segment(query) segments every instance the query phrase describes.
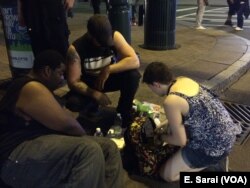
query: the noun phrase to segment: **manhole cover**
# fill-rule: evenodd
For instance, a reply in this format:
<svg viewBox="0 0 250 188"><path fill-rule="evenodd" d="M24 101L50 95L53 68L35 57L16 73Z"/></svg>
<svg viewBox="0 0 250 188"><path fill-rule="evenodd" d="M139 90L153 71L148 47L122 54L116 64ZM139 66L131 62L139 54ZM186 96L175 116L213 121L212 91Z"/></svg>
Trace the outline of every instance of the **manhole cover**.
<svg viewBox="0 0 250 188"><path fill-rule="evenodd" d="M250 134L250 106L239 104L234 103L230 102L223 101L224 105L228 111L232 118L235 122L240 122L242 127L242 132L237 137L236 143L237 145L241 145L245 143L247 140Z"/></svg>

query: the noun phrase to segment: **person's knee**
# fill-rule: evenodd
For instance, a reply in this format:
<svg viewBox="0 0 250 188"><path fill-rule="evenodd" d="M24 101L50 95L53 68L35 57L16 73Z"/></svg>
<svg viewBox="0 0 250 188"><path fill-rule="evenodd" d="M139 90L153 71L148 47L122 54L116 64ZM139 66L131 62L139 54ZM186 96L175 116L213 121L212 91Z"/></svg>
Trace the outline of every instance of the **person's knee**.
<svg viewBox="0 0 250 188"><path fill-rule="evenodd" d="M160 177L165 181L168 182L172 182L176 181L176 175L175 175L171 172L172 171L166 168L167 167L162 167L159 172Z"/></svg>
<svg viewBox="0 0 250 188"><path fill-rule="evenodd" d="M109 139L108 150L110 153L119 154L120 152L116 144L114 144L116 143L112 141L110 140Z"/></svg>
<svg viewBox="0 0 250 188"><path fill-rule="evenodd" d="M129 71L128 72L128 78L136 81L139 82L139 81L141 77L141 75L137 69Z"/></svg>
<svg viewBox="0 0 250 188"><path fill-rule="evenodd" d="M164 181L169 182L174 182L175 180L176 179L172 176L170 175L172 174L160 174L160 176Z"/></svg>
<svg viewBox="0 0 250 188"><path fill-rule="evenodd" d="M141 75L138 70L129 70L131 71L126 71L125 74L126 74L125 76L126 84L129 88L130 87L138 87L141 76ZM127 84L127 83L131 83L129 84Z"/></svg>
<svg viewBox="0 0 250 188"><path fill-rule="evenodd" d="M88 143L89 144L84 143L84 146L86 144L86 149L88 152L95 153L101 153L102 152L101 148L99 144L93 141L88 141Z"/></svg>
<svg viewBox="0 0 250 188"><path fill-rule="evenodd" d="M104 150L104 152L107 152L109 156L120 156L120 152L117 146L113 141L109 139L106 139L102 141L102 146Z"/></svg>
<svg viewBox="0 0 250 188"><path fill-rule="evenodd" d="M90 160L92 161L97 165L101 164L99 163L104 163L104 156L101 148L99 144L95 142L90 142L90 141L86 144L87 143L83 143L83 144L79 146L81 147L80 151L85 161L86 160Z"/></svg>

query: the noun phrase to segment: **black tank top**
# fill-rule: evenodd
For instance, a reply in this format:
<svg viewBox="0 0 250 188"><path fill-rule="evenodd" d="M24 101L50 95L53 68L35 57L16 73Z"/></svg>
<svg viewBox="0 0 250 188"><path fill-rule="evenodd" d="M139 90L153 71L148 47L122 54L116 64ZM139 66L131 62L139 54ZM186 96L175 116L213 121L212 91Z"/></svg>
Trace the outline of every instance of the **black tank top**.
<svg viewBox="0 0 250 188"><path fill-rule="evenodd" d="M38 81L29 77L23 77L17 79L12 82L7 91L0 102L0 166L7 159L10 154L18 145L27 140L30 140L39 136L49 134L55 133L55 132L47 128L36 121L35 120L31 120L28 125L24 119L18 116L14 112L15 106L19 96L21 90L24 85L31 81Z"/></svg>

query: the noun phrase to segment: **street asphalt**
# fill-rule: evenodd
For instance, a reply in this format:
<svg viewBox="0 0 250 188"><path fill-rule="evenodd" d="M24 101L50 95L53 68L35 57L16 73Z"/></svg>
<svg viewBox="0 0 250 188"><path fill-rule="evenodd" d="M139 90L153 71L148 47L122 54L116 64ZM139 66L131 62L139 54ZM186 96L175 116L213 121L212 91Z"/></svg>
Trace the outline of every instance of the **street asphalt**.
<svg viewBox="0 0 250 188"><path fill-rule="evenodd" d="M168 50L149 50L141 47L144 43L144 26L131 26L131 44L140 57L141 63L140 72L142 73L145 67L152 61L160 61L166 63L173 71L176 76L188 76L198 81L219 94L242 76L250 67L250 48L249 50L250 41L235 35L228 32L228 28L208 28L205 30L197 30L189 23L178 21L177 20L175 34L175 43L179 48ZM242 145L236 145L230 155L230 163L229 167L231 171L250 171L250 142L249 139ZM70 38L70 42L81 36L86 30L86 25L87 19L92 15L91 11L75 13L73 18L69 18L68 22L71 33ZM9 79L11 75L9 68L9 63L2 28L0 31L0 80ZM140 84L136 97L139 101L146 101L158 104L162 104L163 97L162 99L152 93L144 84ZM147 179L142 180L150 187L178 187L178 184L171 184L159 182ZM109 95L113 101L114 107L117 103L118 97L118 93L110 93ZM67 87L59 89L59 93L62 94L67 91ZM245 89L248 90L247 85L249 85L250 78L249 80L245 80Z"/></svg>

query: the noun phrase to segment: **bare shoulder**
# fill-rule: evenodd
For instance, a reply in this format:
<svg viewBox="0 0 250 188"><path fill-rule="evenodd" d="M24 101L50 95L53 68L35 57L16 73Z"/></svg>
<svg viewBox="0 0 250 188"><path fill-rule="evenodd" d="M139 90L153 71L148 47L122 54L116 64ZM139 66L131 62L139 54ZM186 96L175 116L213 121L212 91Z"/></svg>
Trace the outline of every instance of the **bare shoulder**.
<svg viewBox="0 0 250 188"><path fill-rule="evenodd" d="M47 87L46 87L41 83L37 81L32 81L28 83L22 88L21 93L21 95L28 97L33 97L37 96L41 97L45 97L49 95L53 95L52 94L48 89Z"/></svg>
<svg viewBox="0 0 250 188"><path fill-rule="evenodd" d="M122 34L118 31L114 31L113 39L114 41L114 45L117 46L121 45L122 43L122 45L127 44L127 42Z"/></svg>
<svg viewBox="0 0 250 188"><path fill-rule="evenodd" d="M189 84L197 86L199 85L196 81L190 78L186 77L178 77L177 79L177 83L181 83L183 85L185 84Z"/></svg>
<svg viewBox="0 0 250 188"><path fill-rule="evenodd" d="M163 105L165 110L169 112L172 111L179 111L183 114L184 114L188 113L189 109L189 105L187 101L184 98L174 94L170 94L172 95L168 95L165 99Z"/></svg>
<svg viewBox="0 0 250 188"><path fill-rule="evenodd" d="M32 81L28 83L21 89L16 105L16 107L22 109L22 110L26 109L26 113L32 113L37 107L38 106L46 105L50 105L54 104L55 99L52 93L52 92L49 91L47 87L46 87L41 83L36 81ZM27 109L31 109L32 110L27 110Z"/></svg>
<svg viewBox="0 0 250 188"><path fill-rule="evenodd" d="M197 95L199 92L199 83L192 79L185 77L179 77L176 83L174 88L173 86L173 91L176 92L177 92L181 93L190 97Z"/></svg>
<svg viewBox="0 0 250 188"><path fill-rule="evenodd" d="M176 105L181 103L187 100L185 100L185 99L179 96L174 94L171 94L167 96L164 101L164 106L176 106Z"/></svg>
<svg viewBox="0 0 250 188"><path fill-rule="evenodd" d="M76 61L80 59L79 55L78 55L77 51L73 45L70 45L67 52L67 62L70 63L76 62Z"/></svg>
<svg viewBox="0 0 250 188"><path fill-rule="evenodd" d="M119 31L115 31L114 34L114 45L117 51L118 55L120 58L121 59L125 57L131 57L135 58L135 63L137 60L137 56L134 50L131 45L130 45Z"/></svg>

